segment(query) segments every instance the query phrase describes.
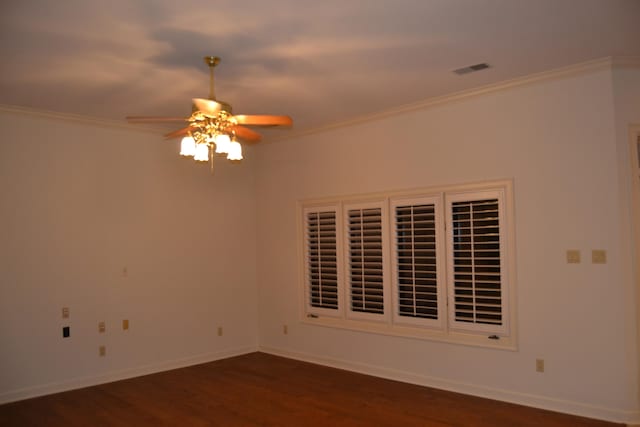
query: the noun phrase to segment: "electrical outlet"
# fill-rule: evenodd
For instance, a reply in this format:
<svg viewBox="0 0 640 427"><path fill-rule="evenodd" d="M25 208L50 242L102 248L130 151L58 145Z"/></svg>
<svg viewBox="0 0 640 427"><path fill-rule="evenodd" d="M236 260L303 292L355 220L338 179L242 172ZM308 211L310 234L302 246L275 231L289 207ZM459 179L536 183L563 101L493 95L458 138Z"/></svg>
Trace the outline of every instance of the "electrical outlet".
<svg viewBox="0 0 640 427"><path fill-rule="evenodd" d="M98 327L99 333L104 333L106 330L106 326L104 321L100 321L102 322L99 322Z"/></svg>
<svg viewBox="0 0 640 427"><path fill-rule="evenodd" d="M283 325L283 334L286 335L288 334L288 327L285 323L285 325Z"/></svg>
<svg viewBox="0 0 640 427"><path fill-rule="evenodd" d="M606 264L607 260L606 254L606 250L592 250L592 263L595 264Z"/></svg>
<svg viewBox="0 0 640 427"><path fill-rule="evenodd" d="M217 329L217 335L219 336L223 336L223 329L220 325Z"/></svg>
<svg viewBox="0 0 640 427"><path fill-rule="evenodd" d="M99 356L102 357L106 356L106 346L102 345L103 346L99 346Z"/></svg>
<svg viewBox="0 0 640 427"><path fill-rule="evenodd" d="M63 307L62 310L62 318L64 319L68 319L70 314L69 309L68 307Z"/></svg>
<svg viewBox="0 0 640 427"><path fill-rule="evenodd" d="M124 330L128 330L129 328L129 321L128 319L124 319L122 322L122 329Z"/></svg>
<svg viewBox="0 0 640 427"><path fill-rule="evenodd" d="M566 255L567 263L572 264L579 264L581 261L580 251L578 250L567 250Z"/></svg>
<svg viewBox="0 0 640 427"><path fill-rule="evenodd" d="M70 327L68 326L64 326L63 329L63 338L68 338L70 335Z"/></svg>
<svg viewBox="0 0 640 427"><path fill-rule="evenodd" d="M543 373L545 368L544 365L544 359L536 359L536 372L538 372Z"/></svg>

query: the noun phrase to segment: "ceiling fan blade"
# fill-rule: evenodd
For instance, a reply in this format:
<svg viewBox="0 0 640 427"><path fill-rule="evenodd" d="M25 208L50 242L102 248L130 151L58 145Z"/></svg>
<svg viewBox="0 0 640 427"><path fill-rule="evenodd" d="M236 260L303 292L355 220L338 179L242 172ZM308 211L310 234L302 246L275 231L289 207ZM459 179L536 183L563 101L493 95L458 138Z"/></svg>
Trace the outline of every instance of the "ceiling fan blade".
<svg viewBox="0 0 640 427"><path fill-rule="evenodd" d="M178 137L187 135L190 129L189 125L187 127L180 129L177 130L164 135L166 139L176 138Z"/></svg>
<svg viewBox="0 0 640 427"><path fill-rule="evenodd" d="M291 126L293 123L291 117L284 115L235 115L234 117L238 124L245 125L268 126Z"/></svg>
<svg viewBox="0 0 640 427"><path fill-rule="evenodd" d="M215 101L209 99L195 98L194 97L193 102L197 109L205 115L215 117L223 109L223 105Z"/></svg>
<svg viewBox="0 0 640 427"><path fill-rule="evenodd" d="M234 131L236 136L241 139L250 142L257 142L261 140L262 136L258 133L250 129L243 126L236 125L229 128Z"/></svg>
<svg viewBox="0 0 640 427"><path fill-rule="evenodd" d="M126 116L126 120L131 123L160 122L164 122L185 121L189 119L182 117L171 117L149 116Z"/></svg>

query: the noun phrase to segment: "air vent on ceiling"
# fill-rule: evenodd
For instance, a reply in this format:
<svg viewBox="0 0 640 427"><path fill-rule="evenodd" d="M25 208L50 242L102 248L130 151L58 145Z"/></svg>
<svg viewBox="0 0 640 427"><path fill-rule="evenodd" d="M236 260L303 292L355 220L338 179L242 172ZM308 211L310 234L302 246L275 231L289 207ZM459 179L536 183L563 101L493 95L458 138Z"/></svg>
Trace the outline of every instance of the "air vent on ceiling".
<svg viewBox="0 0 640 427"><path fill-rule="evenodd" d="M454 70L453 71L455 74L462 75L486 69L490 67L489 64L485 63L480 63L476 64Z"/></svg>

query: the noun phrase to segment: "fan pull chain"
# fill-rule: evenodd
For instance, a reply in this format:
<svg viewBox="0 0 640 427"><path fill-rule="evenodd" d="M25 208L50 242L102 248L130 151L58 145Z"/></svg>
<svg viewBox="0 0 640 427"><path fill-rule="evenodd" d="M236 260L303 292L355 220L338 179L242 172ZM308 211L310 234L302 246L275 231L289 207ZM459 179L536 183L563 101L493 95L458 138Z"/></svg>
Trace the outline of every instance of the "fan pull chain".
<svg viewBox="0 0 640 427"><path fill-rule="evenodd" d="M214 173L214 162L215 152L212 145L209 145L209 150L210 168L210 172L212 176Z"/></svg>

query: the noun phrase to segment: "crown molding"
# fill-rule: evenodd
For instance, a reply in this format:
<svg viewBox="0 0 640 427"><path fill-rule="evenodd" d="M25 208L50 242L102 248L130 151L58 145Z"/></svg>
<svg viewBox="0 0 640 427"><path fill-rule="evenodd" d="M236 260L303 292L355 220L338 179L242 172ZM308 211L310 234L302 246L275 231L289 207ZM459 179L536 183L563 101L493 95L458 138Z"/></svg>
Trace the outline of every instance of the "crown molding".
<svg viewBox="0 0 640 427"><path fill-rule="evenodd" d="M640 56L617 56L611 58L613 68L640 68Z"/></svg>
<svg viewBox="0 0 640 427"><path fill-rule="evenodd" d="M291 133L272 140L278 142L352 126L380 120L406 113L423 110L488 94L547 81L582 75L605 69L622 68L640 68L640 56L628 56L624 57L604 57L568 66L536 73L483 86L423 100L413 103L403 105L387 110L346 120L315 128Z"/></svg>
<svg viewBox="0 0 640 427"><path fill-rule="evenodd" d="M12 105L0 104L0 113L4 113L29 116L38 118L54 120L113 129L120 129L132 131L157 134L165 130L153 127L134 125L127 123L123 120L122 121L110 119L106 119L89 116L58 112L46 110L42 110L26 107Z"/></svg>
<svg viewBox="0 0 640 427"><path fill-rule="evenodd" d="M585 74L604 69L625 68L640 68L640 56L615 56L596 59L568 66L532 74L471 89L431 98L408 104L371 114L364 115L318 127L289 132L285 135L269 138L264 142L278 142L293 139L384 119L406 113L427 109L492 93L552 80L559 79ZM0 104L0 112L17 114L109 128L121 129L130 131L159 134L167 130L151 126L132 125L122 121L92 117L74 114L35 109L27 107Z"/></svg>

